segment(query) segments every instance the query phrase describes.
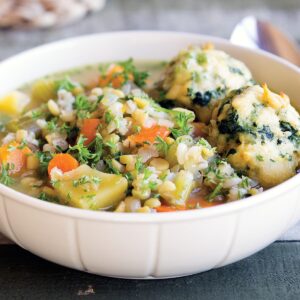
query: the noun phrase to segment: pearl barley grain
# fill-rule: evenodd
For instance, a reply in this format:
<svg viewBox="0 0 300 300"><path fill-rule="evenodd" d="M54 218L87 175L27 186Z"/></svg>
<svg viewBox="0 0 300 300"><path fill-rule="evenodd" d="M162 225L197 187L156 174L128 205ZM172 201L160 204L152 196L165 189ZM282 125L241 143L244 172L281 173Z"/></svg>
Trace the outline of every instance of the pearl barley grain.
<svg viewBox="0 0 300 300"><path fill-rule="evenodd" d="M50 99L47 104L49 110L52 115L57 116L60 114L60 110L57 104L54 100Z"/></svg>

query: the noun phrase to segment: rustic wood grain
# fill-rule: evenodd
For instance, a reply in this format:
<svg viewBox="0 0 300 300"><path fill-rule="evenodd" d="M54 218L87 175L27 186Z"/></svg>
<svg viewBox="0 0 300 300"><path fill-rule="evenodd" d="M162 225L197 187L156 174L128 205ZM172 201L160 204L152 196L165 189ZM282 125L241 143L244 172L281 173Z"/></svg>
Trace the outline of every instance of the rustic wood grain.
<svg viewBox="0 0 300 300"><path fill-rule="evenodd" d="M88 299L138 299L145 300L149 299L172 300L191 299L228 300L267 300L276 299L293 300L300 299L300 242L277 242L255 255L232 265L200 274L181 278L162 280L131 280L115 279L87 274L58 266L43 260L15 246L0 246L0 299L44 299L80 299L84 296Z"/></svg>

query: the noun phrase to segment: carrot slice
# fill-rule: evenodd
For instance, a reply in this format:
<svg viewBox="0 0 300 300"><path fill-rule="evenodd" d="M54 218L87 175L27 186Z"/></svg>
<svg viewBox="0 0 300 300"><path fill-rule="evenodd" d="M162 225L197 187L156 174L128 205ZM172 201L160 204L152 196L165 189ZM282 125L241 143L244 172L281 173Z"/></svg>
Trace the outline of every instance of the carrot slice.
<svg viewBox="0 0 300 300"><path fill-rule="evenodd" d="M129 136L128 139L133 142L138 143L142 143L147 142L154 143L157 137L162 137L160 138L165 139L170 133L170 132L167 127L155 125L149 128L142 128L142 129L139 133Z"/></svg>
<svg viewBox="0 0 300 300"><path fill-rule="evenodd" d="M84 141L84 145L88 145L89 144L95 139L97 131L97 129L100 123L100 120L98 119L85 119L84 121L83 119L83 124L81 128L81 134L87 139Z"/></svg>
<svg viewBox="0 0 300 300"><path fill-rule="evenodd" d="M26 168L27 157L32 151L27 147L21 147L21 146L18 142L14 141L0 147L0 160L1 164L8 164L10 165L10 169L9 173L12 174L16 174L22 171Z"/></svg>
<svg viewBox="0 0 300 300"><path fill-rule="evenodd" d="M184 205L178 206L172 206L162 205L158 207L157 206L156 211L160 213L167 212L172 212L186 210L186 207Z"/></svg>
<svg viewBox="0 0 300 300"><path fill-rule="evenodd" d="M120 88L124 83L126 79L124 75L124 69L122 66L118 65L111 65L105 75L100 76L99 81L99 86L102 87L109 86L107 85L111 84L113 88ZM133 74L129 73L130 74L127 74L129 80L133 81L134 77L133 78Z"/></svg>
<svg viewBox="0 0 300 300"><path fill-rule="evenodd" d="M49 176L51 174L51 170L56 167L62 171L63 172L67 172L77 168L79 165L78 161L72 156L69 154L63 153L59 153L61 154L56 154L50 161L48 165L48 172Z"/></svg>

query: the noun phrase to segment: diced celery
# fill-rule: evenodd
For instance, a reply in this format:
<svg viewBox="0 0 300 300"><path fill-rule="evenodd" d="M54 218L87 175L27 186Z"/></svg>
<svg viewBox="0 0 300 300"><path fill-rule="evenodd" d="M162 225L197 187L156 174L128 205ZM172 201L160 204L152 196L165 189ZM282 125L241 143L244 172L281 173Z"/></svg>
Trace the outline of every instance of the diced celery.
<svg viewBox="0 0 300 300"><path fill-rule="evenodd" d="M173 143L169 148L166 156L166 160L169 162L170 166L171 167L172 167L178 163L177 160L176 151L177 153L177 145L178 147L177 143Z"/></svg>
<svg viewBox="0 0 300 300"><path fill-rule="evenodd" d="M191 192L194 187L194 184L193 175L189 172L182 170L176 175L176 176L173 182L177 188L173 191L168 192L161 194L161 197L168 202L169 205L184 205L188 198Z"/></svg>
<svg viewBox="0 0 300 300"><path fill-rule="evenodd" d="M48 79L41 79L33 83L31 90L31 99L36 102L39 103L47 102L48 100L57 98L56 97L56 84L54 80Z"/></svg>

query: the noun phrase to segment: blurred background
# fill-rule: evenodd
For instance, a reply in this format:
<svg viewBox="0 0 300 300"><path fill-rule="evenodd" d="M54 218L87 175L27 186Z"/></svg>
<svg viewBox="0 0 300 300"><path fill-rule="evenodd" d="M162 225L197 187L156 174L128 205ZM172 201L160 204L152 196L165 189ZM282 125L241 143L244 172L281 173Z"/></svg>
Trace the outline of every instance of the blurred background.
<svg viewBox="0 0 300 300"><path fill-rule="evenodd" d="M253 15L272 22L288 33L300 43L300 0L208 0L204 1L194 0L106 0L79 0L0 0L0 60L29 48L52 41L74 36L99 32L125 30L139 30L144 29L161 30L184 31L218 36L228 38L235 25L244 17L248 15Z"/></svg>

